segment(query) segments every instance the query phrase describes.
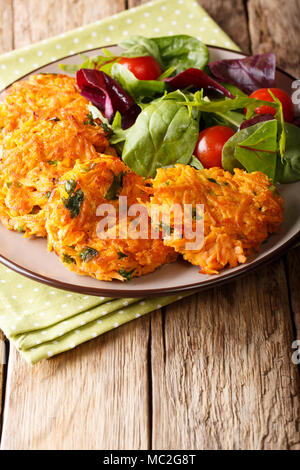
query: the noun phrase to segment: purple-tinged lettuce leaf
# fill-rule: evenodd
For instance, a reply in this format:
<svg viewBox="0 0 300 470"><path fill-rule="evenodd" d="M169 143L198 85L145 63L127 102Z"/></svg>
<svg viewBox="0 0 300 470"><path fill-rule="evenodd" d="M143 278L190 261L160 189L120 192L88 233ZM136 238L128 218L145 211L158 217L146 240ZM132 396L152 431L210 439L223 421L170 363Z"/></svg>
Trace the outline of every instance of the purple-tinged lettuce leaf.
<svg viewBox="0 0 300 470"><path fill-rule="evenodd" d="M271 114L264 114L262 115L258 115L248 120L246 120L240 125L239 130L243 130L244 129L252 126L256 124L272 120L277 119Z"/></svg>
<svg viewBox="0 0 300 470"><path fill-rule="evenodd" d="M276 56L272 53L267 53L265 54L250 56L242 59L222 60L210 63L209 66L211 72L217 79L231 84L236 86L249 95L254 91L260 88L268 88L273 87L275 83L276 61Z"/></svg>
<svg viewBox="0 0 300 470"><path fill-rule="evenodd" d="M186 70L173 77L167 78L163 80L170 85L174 90L179 89L184 89L191 86L198 89L212 89L221 93L226 96L230 98L234 98L234 96L225 88L215 80L200 69L190 68Z"/></svg>
<svg viewBox="0 0 300 470"><path fill-rule="evenodd" d="M116 112L119 111L122 117L122 128L125 129L131 126L135 121L140 111L139 107L121 85L104 72L94 69L80 69L76 75L77 84L82 95L86 98L103 113L103 114L111 123Z"/></svg>

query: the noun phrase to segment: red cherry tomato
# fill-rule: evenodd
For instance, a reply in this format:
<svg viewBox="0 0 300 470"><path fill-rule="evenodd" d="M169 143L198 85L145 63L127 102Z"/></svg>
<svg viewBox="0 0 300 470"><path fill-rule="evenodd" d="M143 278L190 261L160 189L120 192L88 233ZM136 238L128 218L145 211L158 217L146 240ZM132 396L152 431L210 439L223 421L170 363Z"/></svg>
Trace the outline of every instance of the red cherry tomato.
<svg viewBox="0 0 300 470"><path fill-rule="evenodd" d="M163 73L157 61L151 56L142 56L144 57L122 58L119 61L120 64L125 66L140 80L155 80Z"/></svg>
<svg viewBox="0 0 300 470"><path fill-rule="evenodd" d="M284 91L280 89L276 88L270 88L270 89L274 96L280 100L282 104L284 118L285 122L289 123L293 121L294 117L294 106L292 101L289 95ZM255 98L261 100L272 102L274 101L267 88L263 88L255 91L250 95L250 98ZM269 114L276 115L276 110L269 106L263 106L259 107L255 110L256 114Z"/></svg>
<svg viewBox="0 0 300 470"><path fill-rule="evenodd" d="M222 125L218 125L206 129L200 132L194 153L195 155L200 161L205 168L218 167L222 167L222 152L224 145L229 138L233 136L235 132L230 128Z"/></svg>

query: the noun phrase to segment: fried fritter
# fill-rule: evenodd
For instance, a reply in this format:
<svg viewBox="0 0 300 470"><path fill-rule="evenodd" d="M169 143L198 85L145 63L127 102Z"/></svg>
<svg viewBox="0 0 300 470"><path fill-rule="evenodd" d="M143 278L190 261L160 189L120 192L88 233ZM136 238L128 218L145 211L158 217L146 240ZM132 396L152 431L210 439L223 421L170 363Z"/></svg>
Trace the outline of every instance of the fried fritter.
<svg viewBox="0 0 300 470"><path fill-rule="evenodd" d="M145 239L120 238L119 203L121 197L127 197L127 206L131 206L139 201L146 203L149 199L146 183L142 177L134 174L119 158L103 155L87 164L76 163L74 169L65 174L51 196L47 209L47 218L46 225L48 236L48 248L54 250L66 267L79 274L89 275L101 280L108 280L117 279L123 281L152 272L158 267L166 263L174 261L177 256L173 249L165 246L160 239L153 240ZM107 231L106 238L100 238L99 233L99 222L104 220L104 215L96 215L98 207L103 204L109 204L115 211L117 217ZM128 217L126 228L136 219L132 216ZM147 234L150 223L146 210Z"/></svg>
<svg viewBox="0 0 300 470"><path fill-rule="evenodd" d="M28 80L20 81L13 84L4 94L5 101L0 104L0 128L4 128L5 132L9 132L19 127L27 120L49 119L59 117L60 110L70 105L75 101L79 102L80 108L88 103L80 94L76 87L75 79L61 74L40 74L30 76Z"/></svg>
<svg viewBox="0 0 300 470"><path fill-rule="evenodd" d="M27 121L18 129L11 133L7 134L0 145L1 152L0 169L0 216L3 223L7 228L21 231L28 235L46 236L43 210L48 201L51 192L62 175L73 167L77 159L82 162L91 160L98 155L92 142L85 136L80 127L73 118L58 121L54 120ZM102 150L107 147L107 139L102 135Z"/></svg>
<svg viewBox="0 0 300 470"><path fill-rule="evenodd" d="M44 208L48 201L51 192L62 175L73 167L76 160L83 162L88 161L103 152L115 155L115 151L110 146L99 120L95 121L89 117L87 100L78 92L74 78L63 75L41 74L36 76L32 76L26 81L17 82L7 91L5 100L0 107L0 161L0 218L7 228L24 232L26 236L46 236L45 225Z"/></svg>
<svg viewBox="0 0 300 470"><path fill-rule="evenodd" d="M174 235L164 240L165 245L173 248L192 264L200 266L202 273L216 274L226 266L234 267L246 261L248 255L258 250L262 242L273 232L278 230L283 219L283 199L273 191L272 185L267 176L260 172L249 174L237 168L234 175L219 168L197 170L189 166L178 164L173 168L159 169L153 183L153 196L148 207L150 212L152 205L157 204L163 208L162 212L170 212L170 207L175 204L191 204L195 211L196 204L204 204L204 238L202 246L195 250L186 250L186 244L189 240L183 237L179 239ZM171 231L174 230L174 221L171 216ZM195 220L198 214L194 213Z"/></svg>

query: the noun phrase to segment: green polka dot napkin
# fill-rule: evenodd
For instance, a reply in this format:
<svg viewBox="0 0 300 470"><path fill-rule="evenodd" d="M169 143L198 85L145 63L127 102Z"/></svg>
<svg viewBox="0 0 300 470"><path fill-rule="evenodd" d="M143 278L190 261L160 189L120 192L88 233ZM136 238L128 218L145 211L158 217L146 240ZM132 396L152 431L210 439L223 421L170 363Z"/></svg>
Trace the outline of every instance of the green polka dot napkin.
<svg viewBox="0 0 300 470"><path fill-rule="evenodd" d="M30 280L0 265L0 326L4 333L16 346L28 362L34 363L74 347L123 324L173 302L184 296L174 295L151 299L117 299L82 295L61 291ZM0 89L32 70L63 57L89 49L118 42L125 37L135 34L142 34L148 37L186 33L197 37L208 44L221 46L237 50L239 49L195 1L189 0L158 0L149 2L140 7L131 9L114 16L27 47L0 56Z"/></svg>

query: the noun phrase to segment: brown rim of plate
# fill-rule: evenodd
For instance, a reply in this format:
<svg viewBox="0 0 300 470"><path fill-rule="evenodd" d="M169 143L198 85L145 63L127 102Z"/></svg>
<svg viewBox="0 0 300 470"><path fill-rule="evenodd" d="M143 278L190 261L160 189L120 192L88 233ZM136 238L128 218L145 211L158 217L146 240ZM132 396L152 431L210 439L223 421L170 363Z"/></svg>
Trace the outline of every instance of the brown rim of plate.
<svg viewBox="0 0 300 470"><path fill-rule="evenodd" d="M222 285L236 278L251 272L259 266L277 259L283 254L295 243L300 240L300 229L294 236L275 250L262 258L252 261L250 265L246 264L242 266L239 270L223 275L219 278L213 277L206 281L200 283L194 283L183 287L169 288L149 289L145 292L135 289L126 289L126 291L122 291L115 289L96 288L71 284L43 276L21 266L9 260L0 254L0 262L4 265L18 273L23 275L33 280L62 290L75 292L81 294L97 296L106 295L110 297L123 297L126 293L126 297L144 298L182 293L191 293ZM47 66L61 61L67 58L76 56L86 52L91 52L102 48L100 47L82 51L71 56L69 55L52 62L50 62L22 76L0 91L2 93L16 82ZM225 48L213 46L207 46L210 48L232 52L245 56L249 56L251 54L246 54L239 51L234 51ZM291 75L278 67L278 70L292 80L297 80ZM115 47L118 45L110 45L105 47Z"/></svg>

